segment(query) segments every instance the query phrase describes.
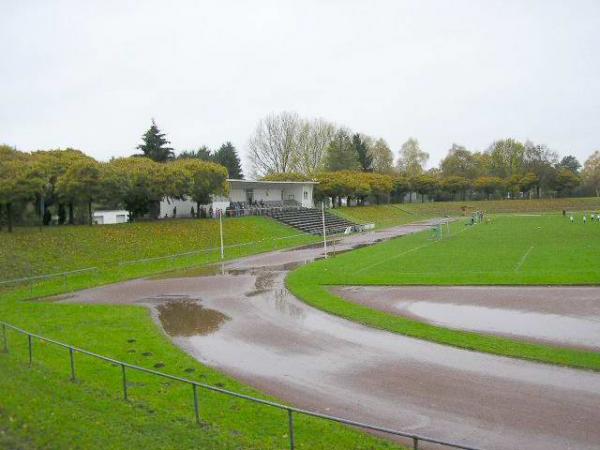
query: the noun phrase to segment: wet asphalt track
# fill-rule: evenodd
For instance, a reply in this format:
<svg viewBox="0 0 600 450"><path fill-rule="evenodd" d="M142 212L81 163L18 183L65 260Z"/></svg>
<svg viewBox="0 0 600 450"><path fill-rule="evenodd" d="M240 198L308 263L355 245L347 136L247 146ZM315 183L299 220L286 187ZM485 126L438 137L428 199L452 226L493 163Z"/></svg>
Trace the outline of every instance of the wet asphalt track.
<svg viewBox="0 0 600 450"><path fill-rule="evenodd" d="M177 344L203 362L296 406L488 449L600 449L600 374L478 353L440 345L369 328L323 313L295 299L284 287L284 278L289 270L322 256L321 247L267 253L230 262L219 268L191 277L136 280L79 292L63 302L134 303L150 306L158 322ZM347 237L335 245L338 251L425 229L423 225L402 227Z"/></svg>

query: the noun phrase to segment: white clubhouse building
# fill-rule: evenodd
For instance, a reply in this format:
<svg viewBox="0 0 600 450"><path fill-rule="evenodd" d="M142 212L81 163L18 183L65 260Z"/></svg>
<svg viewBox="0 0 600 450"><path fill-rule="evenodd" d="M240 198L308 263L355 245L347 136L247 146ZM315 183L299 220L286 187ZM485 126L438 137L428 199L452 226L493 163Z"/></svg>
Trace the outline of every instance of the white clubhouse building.
<svg viewBox="0 0 600 450"><path fill-rule="evenodd" d="M212 207L213 211L220 210L224 212L229 208L245 208L253 206L275 207L286 206L300 206L308 208L314 207L313 196L313 187L318 183L311 181L253 181L233 179L228 179L229 193L227 197L214 196L210 205L200 205L207 209ZM191 217L192 208L196 210L196 203L188 199L183 200L164 198L160 203L160 218L173 217Z"/></svg>

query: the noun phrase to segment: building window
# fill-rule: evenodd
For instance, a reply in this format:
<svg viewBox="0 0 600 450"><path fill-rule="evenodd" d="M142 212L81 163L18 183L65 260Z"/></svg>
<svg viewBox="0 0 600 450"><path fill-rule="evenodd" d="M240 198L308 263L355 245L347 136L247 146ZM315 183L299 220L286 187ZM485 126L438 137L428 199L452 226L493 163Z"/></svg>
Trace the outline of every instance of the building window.
<svg viewBox="0 0 600 450"><path fill-rule="evenodd" d="M304 199L307 200L308 198L308 192L306 191L304 191Z"/></svg>

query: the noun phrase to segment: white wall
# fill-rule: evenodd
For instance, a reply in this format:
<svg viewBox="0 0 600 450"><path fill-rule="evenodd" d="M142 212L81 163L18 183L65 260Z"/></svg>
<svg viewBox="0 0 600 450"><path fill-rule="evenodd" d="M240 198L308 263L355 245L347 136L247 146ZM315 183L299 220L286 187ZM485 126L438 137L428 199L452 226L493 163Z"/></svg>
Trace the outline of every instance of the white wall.
<svg viewBox="0 0 600 450"><path fill-rule="evenodd" d="M106 224L110 224L127 223L129 214L127 210L110 210L104 211L100 210L93 213L93 219L94 223L108 225Z"/></svg>
<svg viewBox="0 0 600 450"><path fill-rule="evenodd" d="M244 203L247 201L246 190L253 189L253 199L258 202L260 201L269 202L279 202L292 199L299 203L305 207L314 207L313 198L313 184L278 184L266 185L258 183L250 183L239 186L231 186L228 197L212 196L212 204L204 205L199 205L208 209L211 205L215 211L219 209L223 211L233 202L240 202ZM176 206L176 218L182 218L191 217L191 210L193 206L195 213L197 208L196 203L190 199L179 200L170 198L164 198L160 203L160 207L159 218L173 218L173 210Z"/></svg>
<svg viewBox="0 0 600 450"><path fill-rule="evenodd" d="M176 218L188 218L192 217L191 210L193 208L195 213L198 214L196 202L190 199L181 200L169 198L164 198L160 203L160 213L159 218L173 218L173 208L176 207ZM204 205L201 204L200 207L204 207L207 211L212 206L213 210L221 209L223 212L231 204L227 197L214 196L212 203Z"/></svg>
<svg viewBox="0 0 600 450"><path fill-rule="evenodd" d="M160 203L160 209L159 218L173 218L173 210L176 206L176 217L191 217L191 210L192 206L196 211L196 203L190 199L181 200L169 198L163 198Z"/></svg>
<svg viewBox="0 0 600 450"><path fill-rule="evenodd" d="M313 196L313 184L302 184L294 185L290 184L285 186L283 190L283 200L294 200L299 203L304 207L314 207Z"/></svg>

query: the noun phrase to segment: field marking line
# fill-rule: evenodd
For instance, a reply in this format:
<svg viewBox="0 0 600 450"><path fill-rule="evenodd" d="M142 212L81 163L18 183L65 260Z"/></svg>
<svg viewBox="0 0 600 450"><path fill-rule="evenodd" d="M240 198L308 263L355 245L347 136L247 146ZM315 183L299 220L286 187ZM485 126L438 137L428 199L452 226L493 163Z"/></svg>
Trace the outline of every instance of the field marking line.
<svg viewBox="0 0 600 450"><path fill-rule="evenodd" d="M521 258L517 264L514 269L515 272L519 271L519 270L532 250L533 250L534 246L530 246L529 248Z"/></svg>
<svg viewBox="0 0 600 450"><path fill-rule="evenodd" d="M385 260L376 262L376 263L366 266L356 271L355 273L360 273L366 270L382 264L384 264L394 259L409 253L420 249L429 245L432 245L433 242L429 242L427 243L422 245L408 250L398 254Z"/></svg>
<svg viewBox="0 0 600 450"><path fill-rule="evenodd" d="M441 241L434 241L428 242L422 245L408 250L398 254L385 260L366 266L360 269L355 272L357 274L382 264L384 264L396 258L400 257L404 255L420 249L438 242L444 242L443 240ZM458 232L450 235L450 239L467 230L473 227L466 227Z"/></svg>

